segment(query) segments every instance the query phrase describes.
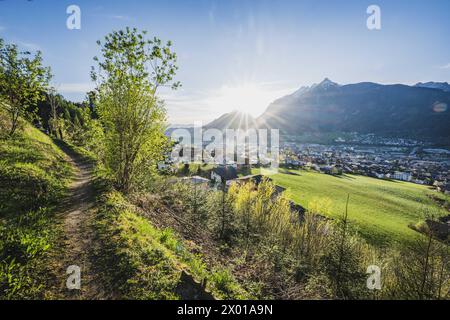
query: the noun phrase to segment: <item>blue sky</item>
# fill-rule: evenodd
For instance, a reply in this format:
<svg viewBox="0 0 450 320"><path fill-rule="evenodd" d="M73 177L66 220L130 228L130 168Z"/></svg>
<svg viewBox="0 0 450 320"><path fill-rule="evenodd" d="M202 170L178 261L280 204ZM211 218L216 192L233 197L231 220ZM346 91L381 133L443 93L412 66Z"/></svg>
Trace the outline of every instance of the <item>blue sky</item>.
<svg viewBox="0 0 450 320"><path fill-rule="evenodd" d="M60 92L69 99L83 100L85 91L92 87L89 76L92 59L99 52L96 42L109 32L128 26L148 30L149 34L172 40L179 57L179 79L184 87L176 92L160 92L166 99L170 123L191 123L196 120L208 121L225 112L236 109L258 115L276 98L293 91L301 86L316 83L327 77L341 84L365 81L412 84L421 81L450 81L450 0L344 1L289 1L239 0L127 1L0 0L0 37L30 50L42 50L47 64L51 66L55 76L53 82ZM81 8L81 30L67 30L66 25L66 8L73 3ZM366 27L367 7L376 3L381 9L381 30L370 30Z"/></svg>

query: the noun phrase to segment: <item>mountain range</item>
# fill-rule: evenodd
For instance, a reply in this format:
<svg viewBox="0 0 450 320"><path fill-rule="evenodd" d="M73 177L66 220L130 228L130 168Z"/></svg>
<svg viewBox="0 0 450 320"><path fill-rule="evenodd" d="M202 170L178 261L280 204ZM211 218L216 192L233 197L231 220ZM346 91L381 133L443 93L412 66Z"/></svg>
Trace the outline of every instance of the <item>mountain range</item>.
<svg viewBox="0 0 450 320"><path fill-rule="evenodd" d="M421 87L426 88L439 89L448 92L450 92L450 84L446 82L428 82L424 83L420 82L416 84L415 87Z"/></svg>
<svg viewBox="0 0 450 320"><path fill-rule="evenodd" d="M346 132L373 133L385 136L418 137L428 138L439 137L450 137L450 86L447 82L441 83L435 82L419 83L413 86L400 84L386 85L369 82L341 85L326 78L320 83L307 87L302 87L293 93L280 98L271 103L262 115L255 119L247 115L240 115L237 111L223 115L205 127L222 129L242 127L275 128L279 129L281 133L295 135L306 133ZM240 121L239 117L244 117L246 121Z"/></svg>
<svg viewBox="0 0 450 320"><path fill-rule="evenodd" d="M254 128L256 123L254 118L250 114L241 112L236 110L232 111L233 112L223 114L223 115L204 126L204 129L215 128L223 130L224 129L242 129L246 130L250 128Z"/></svg>

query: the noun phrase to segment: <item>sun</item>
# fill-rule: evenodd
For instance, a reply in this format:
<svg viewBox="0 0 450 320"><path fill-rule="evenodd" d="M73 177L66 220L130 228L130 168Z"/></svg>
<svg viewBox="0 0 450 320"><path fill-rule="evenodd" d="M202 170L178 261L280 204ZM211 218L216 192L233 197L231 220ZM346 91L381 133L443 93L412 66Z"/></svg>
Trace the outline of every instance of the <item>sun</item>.
<svg viewBox="0 0 450 320"><path fill-rule="evenodd" d="M253 83L247 83L234 86L222 86L215 96L212 99L211 104L216 108L224 112L236 110L252 115L253 117L257 117L264 112L270 102L274 101L274 93L265 86L265 85Z"/></svg>

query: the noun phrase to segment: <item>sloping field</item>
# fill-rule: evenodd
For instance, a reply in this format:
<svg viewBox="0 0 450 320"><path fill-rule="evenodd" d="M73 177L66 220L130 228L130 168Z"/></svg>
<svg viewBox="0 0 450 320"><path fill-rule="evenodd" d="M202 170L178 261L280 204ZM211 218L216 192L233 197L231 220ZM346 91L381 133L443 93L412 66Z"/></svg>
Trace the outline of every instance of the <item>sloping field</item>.
<svg viewBox="0 0 450 320"><path fill-rule="evenodd" d="M449 201L449 197L432 190L428 187L405 182L381 180L362 176L352 175L333 176L310 171L296 170L290 170L270 176L275 183L288 189L294 201L308 208L313 201L326 202L325 197L331 200L330 210L327 214L332 217L342 216L345 209L347 195L350 194L349 209L349 218L353 226L370 242L381 245L385 245L393 241L404 242L414 238L418 234L407 226L411 223L415 224L422 220L426 211L431 211L441 215L447 214L445 210L441 208L429 196L431 195Z"/></svg>

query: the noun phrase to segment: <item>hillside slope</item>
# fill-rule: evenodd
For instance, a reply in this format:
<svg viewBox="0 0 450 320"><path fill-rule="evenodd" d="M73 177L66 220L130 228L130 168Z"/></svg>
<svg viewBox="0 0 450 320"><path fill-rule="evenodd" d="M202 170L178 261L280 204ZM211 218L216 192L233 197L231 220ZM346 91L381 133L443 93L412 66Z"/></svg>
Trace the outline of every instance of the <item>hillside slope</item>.
<svg viewBox="0 0 450 320"><path fill-rule="evenodd" d="M188 299L243 299L251 297L241 287L225 268L211 269L207 267L203 255L199 252L193 253L191 248L192 242L187 242L171 228L158 228L149 217L156 213L159 219L163 218L164 207L157 207L158 212L151 212L150 208L145 211L139 209L127 201L119 192L113 191L104 194L95 219L95 227L102 246L96 256L97 264L102 276L103 282L109 289L110 294L113 298L126 299L161 299L165 300Z"/></svg>
<svg viewBox="0 0 450 320"><path fill-rule="evenodd" d="M434 199L439 199L444 202L450 201L450 197L432 190L428 187L406 182L382 180L363 176L353 175L334 176L305 170L290 170L281 172L271 177L276 183L288 189L294 201L309 209L316 202L327 203L329 200L329 210L325 214L335 219L340 218L345 210L347 195L350 195L349 204L349 221L360 233L365 239L374 244L383 246L395 243L406 243L415 239L418 235L416 231L412 230L409 226L423 220L424 212L432 212L439 215L448 215L447 211L438 204Z"/></svg>
<svg viewBox="0 0 450 320"><path fill-rule="evenodd" d="M245 298L249 296L232 277L227 269L219 268L213 270L206 266L204 259L198 252L193 252L189 246L176 232L166 228L160 230L119 192L111 192L98 172L92 170L91 158L86 158L85 151L62 142L54 143L52 139L26 122L21 120L22 130L18 130L14 139L3 136L0 146L0 254L0 299L183 299ZM67 267L73 265L80 267L82 278L80 290L69 290L66 285Z"/></svg>
<svg viewBox="0 0 450 320"><path fill-rule="evenodd" d="M49 280L49 267L47 263L48 256L60 235L60 231L56 222L54 209L60 198L64 196L73 173L65 155L53 142L50 138L27 123L22 121L23 129L13 138L1 139L0 148L0 292L0 298L29 299L42 298L47 294L46 285Z"/></svg>

